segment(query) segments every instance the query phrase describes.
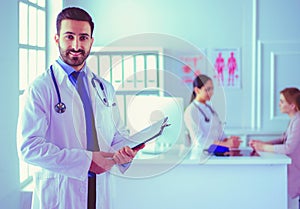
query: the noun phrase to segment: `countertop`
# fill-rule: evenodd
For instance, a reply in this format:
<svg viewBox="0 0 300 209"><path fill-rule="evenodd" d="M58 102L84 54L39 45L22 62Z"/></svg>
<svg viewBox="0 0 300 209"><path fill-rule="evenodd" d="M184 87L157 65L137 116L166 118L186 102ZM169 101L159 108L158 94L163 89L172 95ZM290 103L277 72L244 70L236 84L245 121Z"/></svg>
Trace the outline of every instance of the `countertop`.
<svg viewBox="0 0 300 209"><path fill-rule="evenodd" d="M282 154L263 152L254 153L250 147L242 147L235 151L229 156L216 156L206 153L201 150L197 149L193 149L182 146L178 146L168 150L164 152L153 152L143 151L137 155L136 159L133 162L133 164L188 164L192 164L215 165L219 164L223 165L226 164L230 165L235 164L240 164L244 165L248 164L291 164L291 159L287 156Z"/></svg>

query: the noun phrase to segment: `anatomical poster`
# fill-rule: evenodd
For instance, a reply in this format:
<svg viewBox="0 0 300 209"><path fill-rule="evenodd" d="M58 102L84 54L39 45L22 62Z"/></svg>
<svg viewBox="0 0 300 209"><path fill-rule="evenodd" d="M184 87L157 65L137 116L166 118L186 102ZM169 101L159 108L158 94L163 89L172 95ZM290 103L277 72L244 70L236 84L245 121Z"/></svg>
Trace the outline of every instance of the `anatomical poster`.
<svg viewBox="0 0 300 209"><path fill-rule="evenodd" d="M240 58L240 49L238 48L216 48L211 50L210 57L210 61L215 71L215 75L214 76L218 82L218 85L228 88L241 88L241 79Z"/></svg>

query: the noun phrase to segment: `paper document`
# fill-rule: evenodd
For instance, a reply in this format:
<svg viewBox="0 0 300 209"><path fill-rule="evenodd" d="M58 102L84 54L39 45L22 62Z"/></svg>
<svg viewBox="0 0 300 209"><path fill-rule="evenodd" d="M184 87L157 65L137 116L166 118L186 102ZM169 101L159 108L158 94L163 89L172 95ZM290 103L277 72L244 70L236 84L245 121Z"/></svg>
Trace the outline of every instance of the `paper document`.
<svg viewBox="0 0 300 209"><path fill-rule="evenodd" d="M168 117L165 117L165 118L151 125L129 137L128 141L125 142L127 146L131 147L132 149L136 148L141 145L155 139L156 138L162 134L165 127L169 126L170 124L167 123Z"/></svg>

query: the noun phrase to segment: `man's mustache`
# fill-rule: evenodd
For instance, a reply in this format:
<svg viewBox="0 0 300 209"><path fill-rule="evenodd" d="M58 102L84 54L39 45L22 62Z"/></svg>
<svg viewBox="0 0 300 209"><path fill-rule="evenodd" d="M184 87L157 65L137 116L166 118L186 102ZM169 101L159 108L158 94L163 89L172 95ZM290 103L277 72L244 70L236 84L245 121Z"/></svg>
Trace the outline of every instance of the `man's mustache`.
<svg viewBox="0 0 300 209"><path fill-rule="evenodd" d="M70 52L77 53L82 53L84 56L85 52L85 51L81 49L77 50L72 49L68 50L67 51L68 55Z"/></svg>

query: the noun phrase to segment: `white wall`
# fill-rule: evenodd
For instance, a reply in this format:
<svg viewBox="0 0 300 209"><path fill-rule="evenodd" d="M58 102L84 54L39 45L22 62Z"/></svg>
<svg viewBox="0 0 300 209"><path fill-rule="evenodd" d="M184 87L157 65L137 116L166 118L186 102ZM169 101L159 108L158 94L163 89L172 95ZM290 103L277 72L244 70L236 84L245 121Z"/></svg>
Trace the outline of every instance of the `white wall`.
<svg viewBox="0 0 300 209"><path fill-rule="evenodd" d="M193 0L179 1L167 0L163 1L157 0L126 0L122 1L114 0L101 0L88 3L83 0L64 0L64 6L79 6L89 11L93 16L95 23L95 45L156 45L164 47L168 54L176 57L194 50L205 48L209 49L216 48L241 48L241 67L242 85L240 89L225 89L227 126L228 130L264 130L280 132L286 128L288 118L281 115L278 108L279 91L287 86L299 85L298 79L300 74L300 70L296 69L299 58L300 43L299 34L300 2L296 0L285 1L275 0L247 0L243 1L237 0ZM167 90L185 98L186 104L189 96L178 87L165 80ZM179 66L170 64L166 69L175 74L179 71ZM159 39L149 37L149 33L166 35L172 37ZM270 55L274 55L273 66L270 62Z"/></svg>
<svg viewBox="0 0 300 209"><path fill-rule="evenodd" d="M285 1L275 0L263 0L258 1L257 8L258 23L256 28L257 30L257 73L258 80L257 83L257 94L261 96L261 101L258 100L260 109L258 109L258 123L262 129L270 130L275 129L281 130L287 128L287 116L281 114L278 107L279 93L284 87L295 86L300 88L300 71L299 67L300 53L300 24L299 19L300 15L299 11L300 7L300 1L298 0Z"/></svg>
<svg viewBox="0 0 300 209"><path fill-rule="evenodd" d="M151 45L163 47L170 56L177 58L186 54L195 54L197 49L221 47L225 48L237 47L242 48L242 54L250 59L243 60L243 89L236 89L225 91L227 98L225 106L231 107L226 109L228 124L231 127L251 128L251 112L246 110L251 109L251 104L248 97L251 93L251 80L245 78L251 77L251 53L252 47L251 42L252 16L251 9L252 5L250 0L244 1L231 0L226 2L226 4L219 0L200 0L176 1L168 0L164 1L154 0L129 0L120 2L115 0L111 1L99 1L89 4L81 0L75 1L65 1L65 6L70 5L74 5L81 6L89 11L93 15L95 22L95 45L109 45L113 44L134 45ZM185 98L185 104L187 104L191 94L191 90L187 93L182 91L180 86L176 86L166 80L165 82L167 90ZM164 68L172 73L177 74L181 71L180 66L168 63L170 64ZM149 37L144 33L161 34L171 37ZM231 109L235 109L235 111L244 113L233 116L230 112ZM232 102L232 97L243 98L237 103ZM136 35L138 37L122 41L115 41Z"/></svg>
<svg viewBox="0 0 300 209"><path fill-rule="evenodd" d="M0 11L1 39L1 72L4 73L0 77L0 95L1 99L0 112L0 168L0 198L1 208L8 208L15 209L19 208L19 164L16 149L16 127L18 111L18 18L17 20L18 6L17 1L6 1L5 7L1 6Z"/></svg>

